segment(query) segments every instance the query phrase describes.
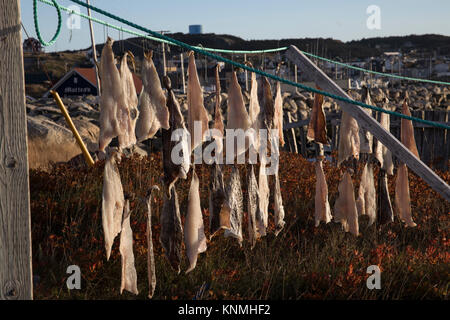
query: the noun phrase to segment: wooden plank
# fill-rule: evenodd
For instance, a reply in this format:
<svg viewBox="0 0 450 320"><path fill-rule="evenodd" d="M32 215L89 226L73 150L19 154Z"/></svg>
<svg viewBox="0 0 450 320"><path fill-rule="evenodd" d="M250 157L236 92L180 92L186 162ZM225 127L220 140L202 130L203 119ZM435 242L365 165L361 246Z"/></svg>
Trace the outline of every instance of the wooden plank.
<svg viewBox="0 0 450 320"><path fill-rule="evenodd" d="M20 9L19 0L0 0L0 51L3 55L0 64L0 96L0 299L32 299L32 274L29 189L26 115L24 81L23 58L20 19Z"/></svg>
<svg viewBox="0 0 450 320"><path fill-rule="evenodd" d="M348 103L337 101L342 109L350 114L358 123L362 127L370 132L390 150L397 158L403 162L445 199L450 202L450 187L434 172L412 153L397 139L389 132L384 129L376 120L369 115L359 106ZM285 55L296 64L302 71L307 76L325 91L350 99L352 99L321 70L314 64L295 46L290 46Z"/></svg>

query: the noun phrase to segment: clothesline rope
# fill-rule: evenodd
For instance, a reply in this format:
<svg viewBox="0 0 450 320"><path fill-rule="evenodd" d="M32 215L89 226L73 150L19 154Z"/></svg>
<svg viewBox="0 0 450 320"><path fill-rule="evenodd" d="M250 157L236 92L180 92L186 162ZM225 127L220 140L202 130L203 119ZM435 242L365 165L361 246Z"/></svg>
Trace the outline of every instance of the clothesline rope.
<svg viewBox="0 0 450 320"><path fill-rule="evenodd" d="M297 83L249 66L237 62L212 53L199 47L193 46L156 32L115 15L101 9L78 0L70 0L70 1L92 10L124 24L147 33L159 41L176 45L186 49L191 50L209 57L215 60L224 62L234 66L289 85L296 87L337 100L356 105L376 111L385 113L402 118L444 129L450 129L448 125L409 116L396 112L373 106L324 91L320 90ZM40 34L39 29L39 25L36 23L38 18L37 10L34 10L35 18L34 16L36 32ZM63 8L57 4L55 0L52 0L59 13ZM108 23L107 26L124 31L126 30L121 27L117 27ZM51 4L49 1L43 0L38 0L44 3ZM80 14L80 16L90 19L88 16ZM58 29L60 29L61 20L59 19ZM33 5L36 6L36 0L33 0ZM92 19L92 21L101 21L97 19ZM75 11L69 10L71 12ZM215 48L214 50L218 52Z"/></svg>

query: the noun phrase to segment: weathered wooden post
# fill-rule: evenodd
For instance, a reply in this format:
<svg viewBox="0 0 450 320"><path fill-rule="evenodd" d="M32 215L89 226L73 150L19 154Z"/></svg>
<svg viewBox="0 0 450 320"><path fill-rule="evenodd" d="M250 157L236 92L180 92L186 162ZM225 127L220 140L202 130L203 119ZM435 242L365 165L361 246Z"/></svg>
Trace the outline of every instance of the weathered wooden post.
<svg viewBox="0 0 450 320"><path fill-rule="evenodd" d="M31 250L30 212L26 117L23 59L20 18L20 0L0 0L0 51L2 55L0 62L0 299L32 299L32 273Z"/></svg>

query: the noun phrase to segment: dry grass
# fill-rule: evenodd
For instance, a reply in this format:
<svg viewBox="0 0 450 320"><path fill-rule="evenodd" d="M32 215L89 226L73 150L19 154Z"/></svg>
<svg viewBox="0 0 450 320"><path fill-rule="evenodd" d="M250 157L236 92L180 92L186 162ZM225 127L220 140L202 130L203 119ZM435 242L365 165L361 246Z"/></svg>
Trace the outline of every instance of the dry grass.
<svg viewBox="0 0 450 320"><path fill-rule="evenodd" d="M281 186L286 214L286 229L276 238L272 232L251 250L247 241L240 249L235 239L216 236L208 244L207 252L200 255L196 269L188 275L176 275L165 260L159 240L159 213L162 203L160 195L155 198L153 217L157 286L154 299L192 299L204 281L210 286L206 299L448 299L449 280L449 221L450 205L427 186L421 179L410 173L411 194L414 219L419 225L414 229L406 228L396 219L395 223L380 228L368 227L366 217L360 219L361 236L357 238L342 231L340 225L333 222L315 229L313 220L315 175L313 164L297 155L282 152L280 167ZM132 299L137 298L129 293L119 294L121 269L117 238L110 261L106 262L101 223L101 199L103 163L99 163L93 168L75 168L68 165L58 165L49 173L32 170L30 178L32 216L34 293L36 299ZM120 171L125 192L133 192L143 198L153 184L158 184L162 173L160 153L147 158L129 158L122 161ZM148 292L146 261L146 214L144 206L137 200L131 204L133 210L131 219L134 236L134 248L138 278L139 299L145 299ZM201 182L200 190L206 230L208 234L208 198L209 170L205 165L197 168ZM69 291L66 287L66 267L72 264L80 266L82 273L82 289ZM368 290L366 286L366 267L375 263L382 269L381 290ZM334 204L340 175L340 171L328 162L324 165L330 194L330 203ZM183 222L186 208L189 180L177 183ZM438 173L449 183L450 173ZM244 238L247 234L247 220L244 214ZM392 177L389 182L392 198L394 187ZM246 167L241 165L241 178L245 177ZM185 257L181 269L186 270L187 265ZM243 180L244 196L247 184Z"/></svg>

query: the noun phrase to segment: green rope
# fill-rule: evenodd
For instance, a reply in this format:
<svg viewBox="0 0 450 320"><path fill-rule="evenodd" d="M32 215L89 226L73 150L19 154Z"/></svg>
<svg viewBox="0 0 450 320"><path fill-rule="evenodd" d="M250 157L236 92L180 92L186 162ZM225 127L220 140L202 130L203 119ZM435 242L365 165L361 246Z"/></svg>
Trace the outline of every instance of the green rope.
<svg viewBox="0 0 450 320"><path fill-rule="evenodd" d="M373 110L386 113L391 115L436 127L446 129L450 129L448 125L408 116L403 114L370 105L320 90L303 85L257 69L248 66L214 54L197 47L192 46L177 40L161 34L141 26L122 18L105 11L94 6L90 5L78 0L70 0L73 2L97 12L103 15L151 35L157 38L189 50L191 50L207 56L215 60L224 62L245 70L256 73L262 76L312 92L318 94L329 97L333 99L356 105Z"/></svg>
<svg viewBox="0 0 450 320"><path fill-rule="evenodd" d="M43 46L50 46L54 44L60 33L61 29L61 12L60 7L57 3L56 0L51 0L52 2L51 4L55 7L57 12L58 18L58 22L57 29L54 36L53 37L49 42L45 42L42 37L40 33L40 30L38 20L37 5L37 1L33 0L33 6L34 20L36 33L39 40Z"/></svg>
<svg viewBox="0 0 450 320"><path fill-rule="evenodd" d="M435 84L446 85L450 85L450 83L448 82L439 81L435 80L421 79L416 78L408 77L392 74L388 74L371 70L369 70L351 65L336 61L306 52L302 51L305 55L325 61L338 65L351 69L357 70L362 72L374 74L382 76L394 78L411 81L416 81Z"/></svg>

